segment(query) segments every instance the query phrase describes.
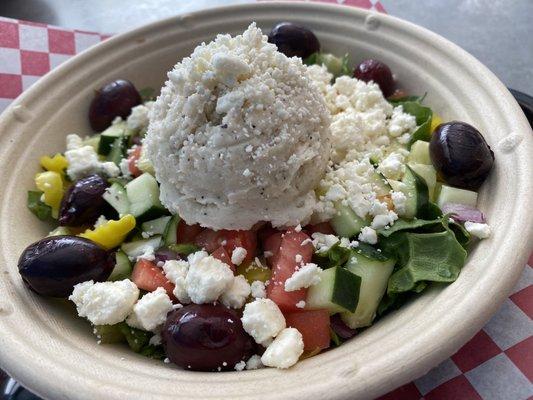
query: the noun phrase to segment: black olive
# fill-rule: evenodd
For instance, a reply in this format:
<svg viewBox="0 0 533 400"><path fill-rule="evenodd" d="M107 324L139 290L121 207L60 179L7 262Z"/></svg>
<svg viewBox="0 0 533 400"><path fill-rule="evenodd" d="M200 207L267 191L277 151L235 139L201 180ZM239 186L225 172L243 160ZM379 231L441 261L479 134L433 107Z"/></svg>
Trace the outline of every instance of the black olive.
<svg viewBox="0 0 533 400"><path fill-rule="evenodd" d="M372 81L377 84L385 97L390 96L394 91L394 81L392 73L390 69L387 65L380 61L372 59L368 59L360 63L355 69L353 73L354 77L365 82L369 82Z"/></svg>
<svg viewBox="0 0 533 400"><path fill-rule="evenodd" d="M431 160L433 164L440 176L447 184L461 188L477 191L490 173L494 163L494 154L480 132L472 126L466 123L458 121L452 121L438 126L432 136L429 147Z"/></svg>
<svg viewBox="0 0 533 400"><path fill-rule="evenodd" d="M115 264L115 258L113 253L106 250L90 240L75 236L52 236L40 240L28 246L21 255L18 262L19 272L25 284L32 290L41 295L55 297L68 297L72 292L74 285L90 280L99 281L105 281L111 273Z"/></svg>
<svg viewBox="0 0 533 400"><path fill-rule="evenodd" d="M298 56L304 59L308 57L312 54L320 51L320 44L317 38L312 31L307 28L288 22L280 22L271 31L268 36L268 42L275 44L280 52L284 54L288 57Z"/></svg>

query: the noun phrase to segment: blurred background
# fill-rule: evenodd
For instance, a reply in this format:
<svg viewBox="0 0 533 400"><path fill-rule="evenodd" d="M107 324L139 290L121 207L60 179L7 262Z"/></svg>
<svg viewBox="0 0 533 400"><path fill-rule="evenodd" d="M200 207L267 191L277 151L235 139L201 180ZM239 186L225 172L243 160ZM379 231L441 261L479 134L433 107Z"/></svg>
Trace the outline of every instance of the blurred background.
<svg viewBox="0 0 533 400"><path fill-rule="evenodd" d="M487 66L508 86L533 95L533 24L531 20L533 13L533 0L379 0L388 13L423 26L458 44L476 57ZM47 23L65 27L111 34L125 31L150 22L177 14L222 5L248 2L244 0L147 0L141 1L117 0L0 0L0 16Z"/></svg>

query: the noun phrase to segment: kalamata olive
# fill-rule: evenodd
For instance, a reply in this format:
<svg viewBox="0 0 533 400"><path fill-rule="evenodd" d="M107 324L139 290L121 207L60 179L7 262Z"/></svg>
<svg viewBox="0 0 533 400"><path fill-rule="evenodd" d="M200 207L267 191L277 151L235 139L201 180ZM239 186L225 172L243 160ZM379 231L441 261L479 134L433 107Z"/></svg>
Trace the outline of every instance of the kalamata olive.
<svg viewBox="0 0 533 400"><path fill-rule="evenodd" d="M452 121L438 126L432 136L429 147L431 160L434 166L439 174L445 182L451 185L470 190L476 190L480 187L487 177L491 170L494 162L494 154L482 135L477 129L467 123L456 121Z"/></svg>
<svg viewBox="0 0 533 400"><path fill-rule="evenodd" d="M115 258L112 252L107 251L95 243L87 239L75 236L54 236L42 239L28 246L21 255L18 262L19 273L27 286L38 294L53 297L68 297L76 284L90 280L99 281L105 281L111 273L115 264Z"/></svg>
<svg viewBox="0 0 533 400"><path fill-rule="evenodd" d="M354 70L354 77L360 80L367 82L372 81L377 84L385 97L392 95L394 91L394 80L390 68L382 62L374 59L367 59L360 63Z"/></svg>
<svg viewBox="0 0 533 400"><path fill-rule="evenodd" d="M277 47L278 51L284 54L288 57L298 56L304 59L308 57L312 54L320 51L320 44L317 38L312 31L307 28L288 22L281 22L272 29L268 36L268 42L275 44Z"/></svg>
<svg viewBox="0 0 533 400"><path fill-rule="evenodd" d="M86 224L93 224L99 215L103 214L103 210L106 203L102 197L108 185L106 181L98 175L92 175L76 181L68 189L62 200L59 212L59 224L63 226L80 226Z"/></svg>
<svg viewBox="0 0 533 400"><path fill-rule="evenodd" d="M192 304L171 312L168 316L162 331L162 341L167 357L177 365L188 369L205 371L230 370L234 369L235 364L251 356L253 348L253 342L243 329L240 319L236 312L221 305L206 304L200 305Z"/></svg>
<svg viewBox="0 0 533 400"><path fill-rule="evenodd" d="M89 121L92 128L96 131L102 131L111 125L111 122L118 116L125 118L130 114L132 107L141 104L141 97L134 85L130 81L122 79L118 79L107 84L100 88L96 93L94 98L91 103L89 111Z"/></svg>

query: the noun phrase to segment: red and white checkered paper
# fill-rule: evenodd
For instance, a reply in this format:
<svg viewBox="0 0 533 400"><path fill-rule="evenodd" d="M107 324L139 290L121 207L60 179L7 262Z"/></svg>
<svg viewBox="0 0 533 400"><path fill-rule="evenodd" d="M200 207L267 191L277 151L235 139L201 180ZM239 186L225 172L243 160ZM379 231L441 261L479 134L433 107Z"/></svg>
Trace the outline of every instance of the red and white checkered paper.
<svg viewBox="0 0 533 400"><path fill-rule="evenodd" d="M500 310L479 333L455 354L424 376L385 395L379 400L472 400L476 399L491 400L525 400L533 397L533 254L517 285ZM74 55L109 37L98 33L66 29L48 25L0 17L0 112L13 100L43 75ZM378 0L346 0L340 3L386 12Z"/></svg>

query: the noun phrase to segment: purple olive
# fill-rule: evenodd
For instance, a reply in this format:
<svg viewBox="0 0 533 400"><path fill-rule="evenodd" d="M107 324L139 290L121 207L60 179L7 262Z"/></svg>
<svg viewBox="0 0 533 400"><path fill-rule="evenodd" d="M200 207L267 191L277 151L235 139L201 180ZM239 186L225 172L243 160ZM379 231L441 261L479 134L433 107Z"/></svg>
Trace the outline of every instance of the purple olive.
<svg viewBox="0 0 533 400"><path fill-rule="evenodd" d="M112 252L107 251L95 243L87 239L75 236L52 236L40 240L28 246L21 255L18 262L19 272L25 284L35 292L41 295L55 297L68 297L72 292L74 285L90 280L99 281L105 281L111 273L115 264L115 258Z"/></svg>
<svg viewBox="0 0 533 400"><path fill-rule="evenodd" d="M130 114L132 108L142 102L141 97L134 85L130 81L122 79L118 79L107 84L100 88L96 93L94 98L91 103L89 111L89 121L92 128L98 132L102 131L111 125L111 122L118 116L125 118Z"/></svg>
<svg viewBox="0 0 533 400"><path fill-rule="evenodd" d="M275 44L277 47L278 51L284 54L288 57L298 56L304 59L308 57L312 54L320 51L320 44L317 38L312 31L304 27L288 22L280 22L271 31L268 36L268 42Z"/></svg>
<svg viewBox="0 0 533 400"><path fill-rule="evenodd" d="M236 312L221 305L206 304L200 305L192 304L173 311L167 316L167 320L162 331L162 342L167 356L172 362L181 367L193 370L205 371L232 370L237 363L251 356L253 349L253 340L246 333L243 328L239 317Z"/></svg>
<svg viewBox="0 0 533 400"><path fill-rule="evenodd" d="M391 96L394 92L394 81L391 70L387 65L380 61L372 59L367 59L360 63L355 69L353 73L354 77L365 82L369 82L372 81L377 84L385 97Z"/></svg>
<svg viewBox="0 0 533 400"><path fill-rule="evenodd" d="M59 212L59 224L63 226L79 226L87 224L93 224L99 216L103 213L106 203L102 197L108 185L106 181L98 175L92 175L74 182L69 188L62 200Z"/></svg>
<svg viewBox="0 0 533 400"><path fill-rule="evenodd" d="M494 163L494 154L482 135L477 129L467 123L456 121L452 121L438 126L432 136L429 147L431 160L435 168L441 177L446 183L457 187L475 191L480 187L487 177L491 170Z"/></svg>

